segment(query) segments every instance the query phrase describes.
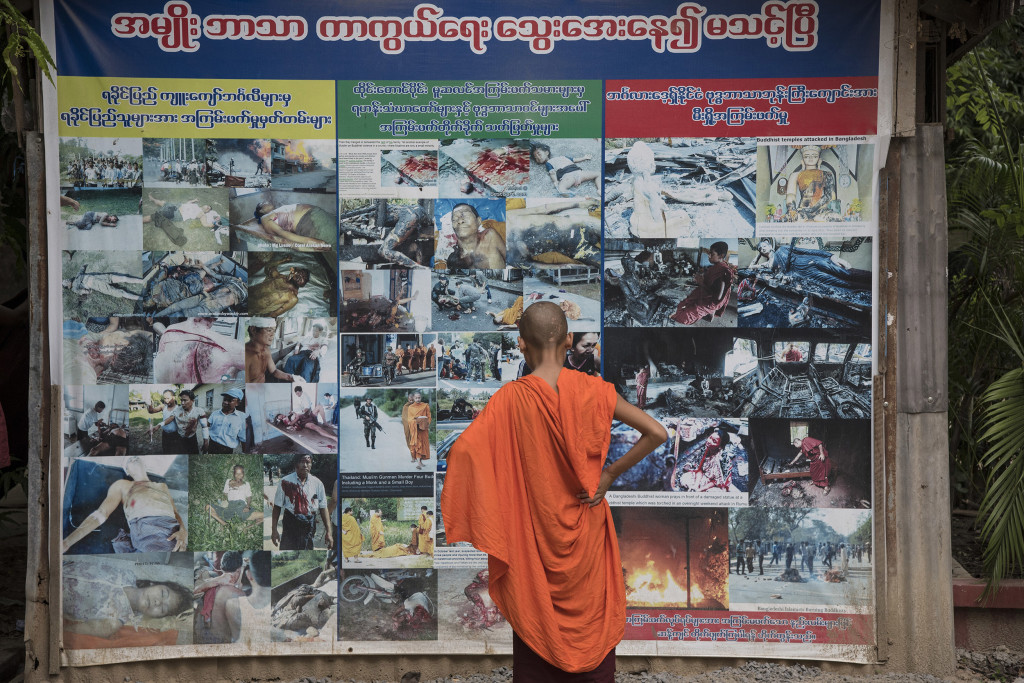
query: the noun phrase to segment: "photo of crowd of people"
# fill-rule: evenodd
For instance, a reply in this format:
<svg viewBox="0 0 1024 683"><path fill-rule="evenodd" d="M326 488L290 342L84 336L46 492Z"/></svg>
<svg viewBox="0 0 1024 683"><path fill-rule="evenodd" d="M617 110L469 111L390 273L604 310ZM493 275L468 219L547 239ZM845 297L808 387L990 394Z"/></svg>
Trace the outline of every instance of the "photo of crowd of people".
<svg viewBox="0 0 1024 683"><path fill-rule="evenodd" d="M66 137L59 140L61 221L65 226L64 247L68 249L85 249L121 251L142 249L142 218L141 214L142 182L142 143L138 138L100 138Z"/></svg>

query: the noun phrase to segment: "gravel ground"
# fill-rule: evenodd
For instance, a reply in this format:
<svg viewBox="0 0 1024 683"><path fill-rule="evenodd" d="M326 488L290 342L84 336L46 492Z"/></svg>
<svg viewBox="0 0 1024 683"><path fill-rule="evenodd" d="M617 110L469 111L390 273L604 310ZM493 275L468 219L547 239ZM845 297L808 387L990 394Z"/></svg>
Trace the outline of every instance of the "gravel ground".
<svg viewBox="0 0 1024 683"><path fill-rule="evenodd" d="M863 676L835 674L811 665L750 661L738 667L729 667L694 675L640 672L616 674L616 683L747 683L751 681L787 683L929 683L997 680L1018 683L1024 683L1024 653L1011 652L1004 647L982 652L957 650L958 666L956 674L950 678L940 678L929 675L890 673ZM500 667L488 673L453 675L442 678L423 680L414 672L407 673L399 681L310 678L297 679L291 683L512 683L512 670L508 667Z"/></svg>

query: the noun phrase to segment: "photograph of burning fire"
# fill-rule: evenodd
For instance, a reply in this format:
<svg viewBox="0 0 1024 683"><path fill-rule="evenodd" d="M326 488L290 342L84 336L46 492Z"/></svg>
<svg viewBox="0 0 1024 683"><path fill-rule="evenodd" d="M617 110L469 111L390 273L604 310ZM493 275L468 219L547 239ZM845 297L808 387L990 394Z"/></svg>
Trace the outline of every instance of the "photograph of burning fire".
<svg viewBox="0 0 1024 683"><path fill-rule="evenodd" d="M724 508L676 508L618 507L611 509L618 536L626 590L627 608L664 608L717 610L729 608L728 571L728 510Z"/></svg>
<svg viewBox="0 0 1024 683"><path fill-rule="evenodd" d="M278 189L307 190L336 193L337 155L335 140L308 140L278 139L272 141L271 163L273 186Z"/></svg>
<svg viewBox="0 0 1024 683"><path fill-rule="evenodd" d="M271 172L271 140L261 139L207 139L206 144L207 183L211 186L263 188L270 186Z"/></svg>

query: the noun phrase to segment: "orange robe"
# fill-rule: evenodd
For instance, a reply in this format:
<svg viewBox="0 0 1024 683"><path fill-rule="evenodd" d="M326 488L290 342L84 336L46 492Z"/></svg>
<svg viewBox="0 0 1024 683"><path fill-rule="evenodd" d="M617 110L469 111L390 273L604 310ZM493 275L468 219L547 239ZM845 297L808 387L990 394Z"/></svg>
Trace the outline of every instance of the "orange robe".
<svg viewBox="0 0 1024 683"><path fill-rule="evenodd" d="M594 670L623 637L626 612L622 567L611 513L606 500L593 507L581 504L575 495L584 490L594 495L610 442L610 428L617 397L613 384L567 368L560 373L557 393L542 379L532 374L502 387L451 448L441 504L447 543L467 541L489 555L490 595L525 645L554 666L571 673Z"/></svg>
<svg viewBox="0 0 1024 683"><path fill-rule="evenodd" d="M433 524L433 520L431 516L423 514L420 518L419 524L418 545L418 550L423 554L433 555L433 549L434 543L430 534Z"/></svg>
<svg viewBox="0 0 1024 683"><path fill-rule="evenodd" d="M430 460L429 430L429 420L418 420L419 415L430 418L430 408L428 403L422 402L418 404L409 403L404 406L402 412L402 418L406 440L412 457L421 460Z"/></svg>

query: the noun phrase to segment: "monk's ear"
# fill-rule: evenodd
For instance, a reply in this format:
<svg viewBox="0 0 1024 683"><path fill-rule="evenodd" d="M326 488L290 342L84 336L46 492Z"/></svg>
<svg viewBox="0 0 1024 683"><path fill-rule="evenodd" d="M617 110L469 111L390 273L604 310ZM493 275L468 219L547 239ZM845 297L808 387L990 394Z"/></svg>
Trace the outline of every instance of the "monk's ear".
<svg viewBox="0 0 1024 683"><path fill-rule="evenodd" d="M573 333L569 332L566 335L564 342L564 348L568 350L572 348Z"/></svg>

